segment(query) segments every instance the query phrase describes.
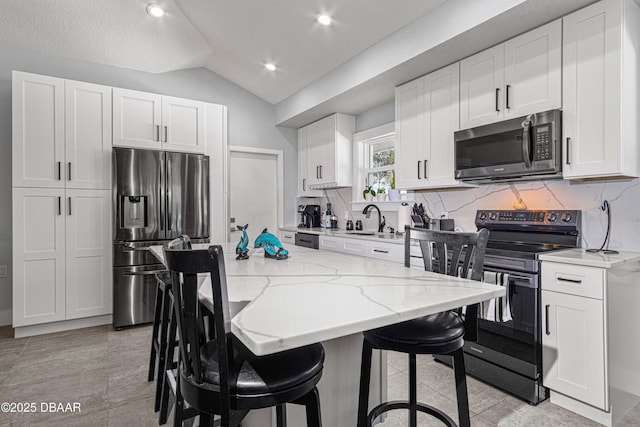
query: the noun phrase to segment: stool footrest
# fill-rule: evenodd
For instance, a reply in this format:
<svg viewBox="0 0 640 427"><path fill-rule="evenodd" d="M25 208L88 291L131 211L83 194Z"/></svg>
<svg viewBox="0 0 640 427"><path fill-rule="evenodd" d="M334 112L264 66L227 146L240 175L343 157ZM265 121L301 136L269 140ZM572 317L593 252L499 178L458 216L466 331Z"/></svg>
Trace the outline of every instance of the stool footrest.
<svg viewBox="0 0 640 427"><path fill-rule="evenodd" d="M391 410L402 409L411 409L411 402L398 400L394 401L384 402L376 406L369 412L368 419L368 426L372 426L374 420L382 414ZM416 403L416 410L420 412L426 413L436 418L449 427L457 427L457 425L453 419L440 410L434 407L420 403Z"/></svg>

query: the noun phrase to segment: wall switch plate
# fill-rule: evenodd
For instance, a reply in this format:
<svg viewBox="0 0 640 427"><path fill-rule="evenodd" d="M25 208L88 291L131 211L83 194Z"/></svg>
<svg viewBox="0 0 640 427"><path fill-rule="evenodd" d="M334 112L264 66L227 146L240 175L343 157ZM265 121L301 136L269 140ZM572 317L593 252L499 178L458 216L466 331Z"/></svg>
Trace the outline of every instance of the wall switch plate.
<svg viewBox="0 0 640 427"><path fill-rule="evenodd" d="M0 265L0 278L7 278L8 276L8 266L6 265Z"/></svg>

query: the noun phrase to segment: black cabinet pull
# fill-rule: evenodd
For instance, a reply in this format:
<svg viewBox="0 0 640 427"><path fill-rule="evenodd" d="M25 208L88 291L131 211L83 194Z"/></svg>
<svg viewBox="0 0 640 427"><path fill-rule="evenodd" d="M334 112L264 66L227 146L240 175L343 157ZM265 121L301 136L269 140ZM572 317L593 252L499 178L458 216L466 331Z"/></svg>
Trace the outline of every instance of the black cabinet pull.
<svg viewBox="0 0 640 427"><path fill-rule="evenodd" d="M428 161L426 158L424 161L423 175L426 180L428 178L427 167Z"/></svg>
<svg viewBox="0 0 640 427"><path fill-rule="evenodd" d="M56 199L58 199L58 215L59 215L63 214L61 212L61 198L60 196Z"/></svg>
<svg viewBox="0 0 640 427"><path fill-rule="evenodd" d="M550 335L549 317L550 317L550 305L548 304L546 305L545 306L545 310L546 324L545 328L546 328L545 332L547 336Z"/></svg>
<svg viewBox="0 0 640 427"><path fill-rule="evenodd" d="M168 130L167 126L164 126L164 141L162 142L168 142Z"/></svg>
<svg viewBox="0 0 640 427"><path fill-rule="evenodd" d="M557 277L558 282L559 281L572 283L577 284L581 284L582 282L582 280L576 279L572 279L560 277Z"/></svg>
<svg viewBox="0 0 640 427"><path fill-rule="evenodd" d="M302 190L305 191L306 191L306 178L303 178L302 185Z"/></svg>
<svg viewBox="0 0 640 427"><path fill-rule="evenodd" d="M420 168L421 170L420 165L421 161L418 161L417 163L418 169L418 173L417 175L418 179L421 179L420 172Z"/></svg>
<svg viewBox="0 0 640 427"><path fill-rule="evenodd" d="M500 89L498 88L496 88L495 93L495 108L496 112L498 112L500 111L499 106L499 93Z"/></svg>
<svg viewBox="0 0 640 427"><path fill-rule="evenodd" d="M390 251L386 250L373 249L373 252L388 254L389 252Z"/></svg>
<svg viewBox="0 0 640 427"><path fill-rule="evenodd" d="M71 181L72 179L72 167L71 162L68 162L68 181Z"/></svg>
<svg viewBox="0 0 640 427"><path fill-rule="evenodd" d="M571 164L570 145L571 139L572 138L568 137L566 139L566 164L569 165Z"/></svg>
<svg viewBox="0 0 640 427"><path fill-rule="evenodd" d="M68 213L70 217L72 214L72 206L71 197L68 197Z"/></svg>
<svg viewBox="0 0 640 427"><path fill-rule="evenodd" d="M160 127L161 126L157 125L155 127L155 134L154 141L160 142Z"/></svg>
<svg viewBox="0 0 640 427"><path fill-rule="evenodd" d="M510 85L506 85L506 108L509 109L510 109L509 99L510 95Z"/></svg>
<svg viewBox="0 0 640 427"><path fill-rule="evenodd" d="M59 160L57 163L57 180L61 181L61 163Z"/></svg>

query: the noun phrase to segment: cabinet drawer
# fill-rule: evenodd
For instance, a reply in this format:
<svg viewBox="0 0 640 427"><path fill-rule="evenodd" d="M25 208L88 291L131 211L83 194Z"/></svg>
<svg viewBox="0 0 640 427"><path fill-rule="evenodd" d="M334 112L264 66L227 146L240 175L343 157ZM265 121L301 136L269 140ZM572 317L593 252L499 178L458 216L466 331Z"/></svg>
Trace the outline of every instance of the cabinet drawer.
<svg viewBox="0 0 640 427"><path fill-rule="evenodd" d="M549 290L574 295L598 299L603 299L603 292L605 269L549 262L542 262L542 263L542 289Z"/></svg>
<svg viewBox="0 0 640 427"><path fill-rule="evenodd" d="M364 241L353 239L347 238L343 238L339 240L339 251L343 253L360 256L366 256L366 245Z"/></svg>
<svg viewBox="0 0 640 427"><path fill-rule="evenodd" d="M323 250L334 251L339 251L339 239L334 237L324 236L319 236L319 249Z"/></svg>
<svg viewBox="0 0 640 427"><path fill-rule="evenodd" d="M404 259L404 245L396 244L389 244L373 242L367 242L366 247L366 256L372 258L383 260L393 261L394 262L403 263Z"/></svg>
<svg viewBox="0 0 640 427"><path fill-rule="evenodd" d="M285 231L280 231L280 233L281 239L283 244L295 244L295 232Z"/></svg>

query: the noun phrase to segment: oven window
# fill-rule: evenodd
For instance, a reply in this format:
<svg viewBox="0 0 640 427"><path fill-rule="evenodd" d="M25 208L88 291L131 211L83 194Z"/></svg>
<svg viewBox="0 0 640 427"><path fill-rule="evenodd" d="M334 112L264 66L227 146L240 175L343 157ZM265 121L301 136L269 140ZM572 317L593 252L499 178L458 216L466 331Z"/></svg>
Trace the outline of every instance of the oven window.
<svg viewBox="0 0 640 427"><path fill-rule="evenodd" d="M524 162L522 146L522 141L523 133L522 129L518 129L498 134L482 137L477 137L469 140L457 141L455 145L456 155L456 169L464 169L495 166L509 164L520 163Z"/></svg>

